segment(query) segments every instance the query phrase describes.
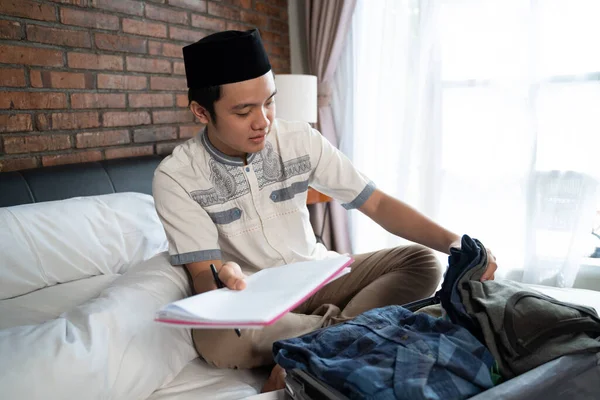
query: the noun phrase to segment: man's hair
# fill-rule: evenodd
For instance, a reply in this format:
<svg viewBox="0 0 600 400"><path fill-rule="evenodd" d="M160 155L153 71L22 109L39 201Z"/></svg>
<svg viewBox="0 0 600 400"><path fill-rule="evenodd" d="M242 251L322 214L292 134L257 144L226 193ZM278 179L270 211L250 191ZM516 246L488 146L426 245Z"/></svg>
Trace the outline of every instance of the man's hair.
<svg viewBox="0 0 600 400"><path fill-rule="evenodd" d="M220 99L221 95L221 85L213 86L199 88L190 88L188 91L188 95L189 105L193 100L206 109L210 115L213 123L216 123L216 115L215 110L214 103Z"/></svg>

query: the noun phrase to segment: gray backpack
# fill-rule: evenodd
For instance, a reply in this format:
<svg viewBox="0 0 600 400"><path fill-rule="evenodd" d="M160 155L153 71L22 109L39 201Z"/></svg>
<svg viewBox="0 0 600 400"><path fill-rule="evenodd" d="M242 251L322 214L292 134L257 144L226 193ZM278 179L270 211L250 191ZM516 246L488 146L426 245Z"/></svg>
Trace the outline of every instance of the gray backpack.
<svg viewBox="0 0 600 400"><path fill-rule="evenodd" d="M462 283L462 301L468 313L477 320L482 330L486 345L497 361L502 376L507 379L517 376L547 362L564 355L588 352L595 353L600 352L600 343L597 339L600 334L600 321L594 309L587 307L559 301L516 282L508 281L491 281L481 282L472 280Z"/></svg>

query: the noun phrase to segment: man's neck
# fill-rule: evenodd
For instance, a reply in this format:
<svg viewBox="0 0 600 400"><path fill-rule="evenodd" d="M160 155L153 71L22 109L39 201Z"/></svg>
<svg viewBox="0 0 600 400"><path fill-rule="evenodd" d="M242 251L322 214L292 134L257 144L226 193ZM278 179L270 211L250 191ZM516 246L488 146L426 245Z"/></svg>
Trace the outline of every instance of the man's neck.
<svg viewBox="0 0 600 400"><path fill-rule="evenodd" d="M212 146L224 154L229 156L238 158L242 159L245 165L247 165L247 159L248 153L242 153L235 151L218 139L218 137L211 128L207 125L206 129L207 133L207 137Z"/></svg>

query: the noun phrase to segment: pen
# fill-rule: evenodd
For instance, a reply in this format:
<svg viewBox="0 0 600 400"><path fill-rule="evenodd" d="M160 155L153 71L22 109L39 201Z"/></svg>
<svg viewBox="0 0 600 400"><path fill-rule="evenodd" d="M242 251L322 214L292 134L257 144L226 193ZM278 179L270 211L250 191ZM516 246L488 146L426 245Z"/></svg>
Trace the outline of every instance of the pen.
<svg viewBox="0 0 600 400"><path fill-rule="evenodd" d="M223 288L224 286L223 282L220 279L217 272L215 267L214 264L210 264L211 272L212 270L213 277L218 288ZM239 329L235 328L234 330L238 337L241 337L241 333Z"/></svg>

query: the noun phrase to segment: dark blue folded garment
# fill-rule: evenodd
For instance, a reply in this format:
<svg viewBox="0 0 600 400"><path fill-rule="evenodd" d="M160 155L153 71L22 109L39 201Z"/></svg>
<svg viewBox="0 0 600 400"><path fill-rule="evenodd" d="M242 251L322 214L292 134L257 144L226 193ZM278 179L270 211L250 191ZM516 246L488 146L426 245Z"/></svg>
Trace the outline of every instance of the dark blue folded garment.
<svg viewBox="0 0 600 400"><path fill-rule="evenodd" d="M472 239L467 235L463 235L461 242L461 249L451 248L451 253L448 259L448 268L445 274L441 289L436 294L451 321L467 329L478 339L483 343L483 334L479 325L475 319L469 316L464 306L457 286L462 277L470 270L487 262L487 254L484 246L476 239Z"/></svg>
<svg viewBox="0 0 600 400"><path fill-rule="evenodd" d="M489 351L465 329L446 320L432 317L423 313L415 314L399 306L388 306L363 313L351 321L319 330L301 337L276 342L273 349L276 362L288 371L297 368L308 372L352 399L442 399L446 400L467 398L494 386L490 372L494 361Z"/></svg>

